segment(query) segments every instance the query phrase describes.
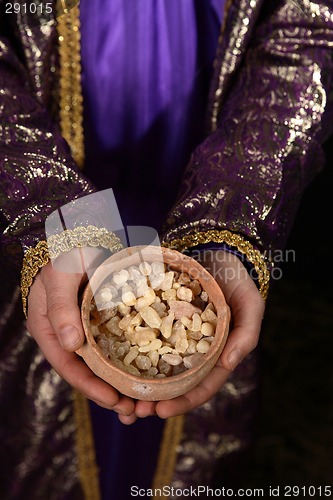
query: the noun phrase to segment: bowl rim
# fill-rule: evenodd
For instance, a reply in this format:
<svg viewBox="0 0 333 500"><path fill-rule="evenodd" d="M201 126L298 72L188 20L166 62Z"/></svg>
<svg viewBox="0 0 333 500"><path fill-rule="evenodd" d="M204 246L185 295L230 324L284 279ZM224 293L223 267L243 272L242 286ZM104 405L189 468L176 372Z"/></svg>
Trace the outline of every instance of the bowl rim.
<svg viewBox="0 0 333 500"><path fill-rule="evenodd" d="M114 254L104 261L94 272L86 286L82 296L81 311L82 322L85 335L85 345L87 342L106 367L122 376L126 375L126 378L133 383L159 387L162 381L164 386L171 385L199 374L205 367L209 361L216 358L210 370L211 370L216 363L225 345L227 339L230 319L230 310L223 293L219 285L213 277L200 263L191 257L169 248L152 245L146 246L137 245L139 246L128 247ZM203 289L206 290L205 285L214 290L220 302L216 305L216 299L210 299L216 309L218 320L213 340L209 349L204 355L198 364L178 374L167 377L160 378L134 375L115 363L115 361L107 357L97 343L89 328L90 318L90 305L93 294L93 288L97 282L96 291L104 281L106 281L111 273L119 270L118 266L120 261L129 262L129 264L121 268L124 269L128 268L135 261L142 250L148 250L155 255L155 247L162 251L163 259L166 264L170 266L171 270L178 270L166 261L175 259L175 263L180 262L193 265L193 269L199 270L199 274L193 279L198 279ZM84 356L84 351L81 346L77 353ZM112 271L104 275L105 269ZM144 260L150 262L154 261L146 258ZM102 272L104 277L100 279ZM123 363L120 359L118 363Z"/></svg>

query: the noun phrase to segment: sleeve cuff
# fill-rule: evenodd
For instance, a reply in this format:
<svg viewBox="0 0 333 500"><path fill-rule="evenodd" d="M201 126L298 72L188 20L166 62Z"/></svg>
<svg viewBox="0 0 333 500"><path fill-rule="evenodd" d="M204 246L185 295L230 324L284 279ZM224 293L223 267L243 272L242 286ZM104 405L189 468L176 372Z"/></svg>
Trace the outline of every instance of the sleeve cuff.
<svg viewBox="0 0 333 500"><path fill-rule="evenodd" d="M210 230L202 232L190 233L181 238L170 241L164 245L182 252L201 246L207 249L217 245L215 249L224 249L239 257L242 262L247 269L254 269L251 274L255 273L257 277L257 285L262 297L266 300L268 295L270 276L268 265L265 258L249 241L239 234L226 230Z"/></svg>

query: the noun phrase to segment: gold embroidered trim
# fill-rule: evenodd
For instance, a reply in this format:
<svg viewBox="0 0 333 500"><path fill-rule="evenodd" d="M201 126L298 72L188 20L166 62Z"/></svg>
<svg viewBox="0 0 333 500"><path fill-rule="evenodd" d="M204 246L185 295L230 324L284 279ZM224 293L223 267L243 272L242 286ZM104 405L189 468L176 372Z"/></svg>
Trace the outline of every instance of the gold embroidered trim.
<svg viewBox="0 0 333 500"><path fill-rule="evenodd" d="M222 67L220 70L218 82L218 86L215 92L214 97L211 114L211 131L214 132L217 127L217 122L220 106L220 100L222 92L221 90L222 72ZM227 0L225 4L222 24L218 42L218 46L214 63L214 67L216 67L220 52L225 30L226 24L226 20L231 6L234 0Z"/></svg>
<svg viewBox="0 0 333 500"><path fill-rule="evenodd" d="M120 239L113 233L104 228L99 228L91 225L86 227L81 226L77 227L72 230L65 230L61 233L48 237L48 246L50 258L54 259L62 253L67 252L75 248L82 248L87 246L96 247L102 247L109 250L114 253L123 249L123 246Z"/></svg>
<svg viewBox="0 0 333 500"><path fill-rule="evenodd" d="M177 451L181 438L185 417L182 415L180 416L170 418L166 421L163 433L162 441L160 448L157 466L152 486L153 489L160 489L163 491L163 486L170 486L176 461ZM158 495L160 496L155 496L155 500L159 499L160 500L168 497Z"/></svg>
<svg viewBox="0 0 333 500"><path fill-rule="evenodd" d="M26 317L27 315L27 299L29 292L31 286L36 276L40 269L47 265L50 259L49 258L48 246L46 241L40 241L34 248L30 248L25 254L22 267L21 274L21 286L22 300L23 310Z"/></svg>
<svg viewBox="0 0 333 500"><path fill-rule="evenodd" d="M64 10L64 0L58 0L58 12L63 14L58 17L57 24L60 66L59 79L60 95L59 99L60 115L60 123L63 136L70 146L73 158L81 169L84 163L84 142L83 119L83 101L81 79L81 67L80 26L79 5Z"/></svg>
<svg viewBox="0 0 333 500"><path fill-rule="evenodd" d="M235 248L246 256L247 260L253 265L258 276L259 290L263 298L266 300L268 294L269 286L270 274L263 255L259 251L255 249L251 243L238 234L233 233L227 230L210 230L205 232L191 233L180 239L176 239L167 244L168 247L181 251L198 245L212 242L217 243L225 243Z"/></svg>
<svg viewBox="0 0 333 500"><path fill-rule="evenodd" d="M50 259L54 259L62 253L69 251L75 248L82 248L88 246L97 247L101 247L109 250L114 253L124 248L119 238L113 233L104 228L100 228L93 226L82 227L80 226L72 230L66 230L59 234L50 236L47 241L40 241L34 248L30 248L24 256L21 274L21 286L23 310L26 317L27 315L27 300L30 288L39 270L43 267L47 265Z"/></svg>
<svg viewBox="0 0 333 500"><path fill-rule="evenodd" d="M79 460L79 467L81 482L84 494L86 500L100 500L100 494L98 476L98 472L95 455L92 428L90 417L90 413L89 404L86 398L75 389L73 392L73 399L74 415L76 423L76 440L77 452Z"/></svg>

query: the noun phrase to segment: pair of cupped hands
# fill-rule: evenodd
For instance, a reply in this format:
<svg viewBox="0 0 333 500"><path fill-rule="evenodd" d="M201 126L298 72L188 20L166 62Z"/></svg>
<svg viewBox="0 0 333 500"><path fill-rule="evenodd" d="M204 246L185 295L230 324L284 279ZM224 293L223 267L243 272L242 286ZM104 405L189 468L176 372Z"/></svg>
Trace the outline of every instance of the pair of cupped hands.
<svg viewBox="0 0 333 500"><path fill-rule="evenodd" d="M187 393L172 400L153 402L134 400L121 394L111 386L96 376L75 352L84 343L84 335L78 302L79 292L87 279L85 274L59 271L52 263L47 264L38 274L30 290L28 301L28 312L27 327L30 334L35 339L44 355L56 372L72 386L99 405L110 410L116 411L121 422L125 424L132 424L136 419L154 415L166 418L186 413L208 401L220 389L236 366L256 347L259 337L264 308L264 302L253 281L237 257L220 249L203 255L201 262L214 277L222 289L231 312L231 321L229 337L221 356L210 374L196 387Z"/></svg>

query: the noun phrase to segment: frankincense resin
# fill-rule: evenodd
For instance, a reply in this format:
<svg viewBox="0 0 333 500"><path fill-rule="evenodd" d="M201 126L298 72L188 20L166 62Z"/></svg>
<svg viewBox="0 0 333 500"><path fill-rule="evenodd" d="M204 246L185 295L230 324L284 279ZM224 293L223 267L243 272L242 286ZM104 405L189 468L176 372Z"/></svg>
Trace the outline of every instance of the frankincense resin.
<svg viewBox="0 0 333 500"><path fill-rule="evenodd" d="M155 378L163 378L178 374L199 364L213 341L217 322L216 308L209 300L208 294L203 290L198 280L192 278L185 272L180 273L171 269L160 262L141 262L140 264L112 273L98 290L91 304L90 318L91 330L99 348L114 364L137 376Z"/></svg>

